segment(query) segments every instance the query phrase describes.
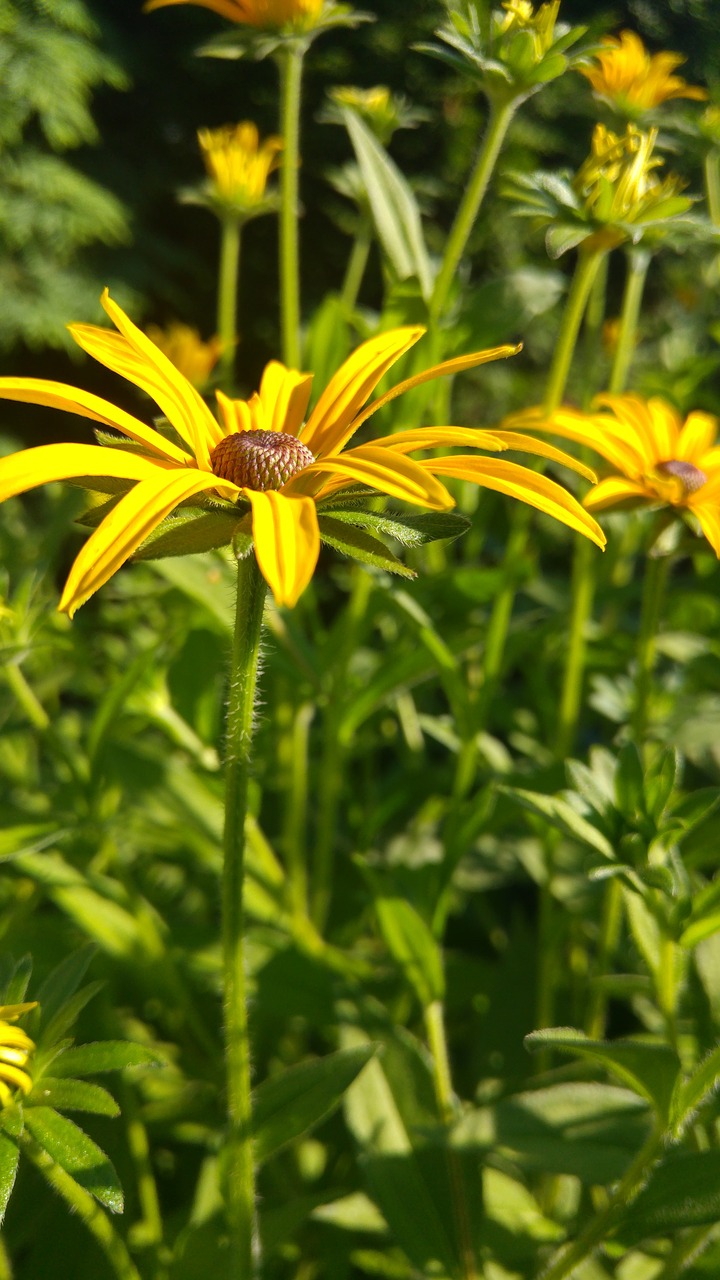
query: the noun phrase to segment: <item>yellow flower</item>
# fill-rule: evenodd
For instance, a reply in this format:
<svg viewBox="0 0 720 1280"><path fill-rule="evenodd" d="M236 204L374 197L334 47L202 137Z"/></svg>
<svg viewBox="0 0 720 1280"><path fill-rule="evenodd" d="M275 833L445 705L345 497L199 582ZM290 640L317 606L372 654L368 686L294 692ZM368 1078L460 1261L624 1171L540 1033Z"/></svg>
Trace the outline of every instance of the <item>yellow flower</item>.
<svg viewBox="0 0 720 1280"><path fill-rule="evenodd" d="M691 412L685 420L670 404L657 396L646 400L636 395L608 395L598 396L596 403L607 411L587 414L563 407L546 420L540 420L536 410L510 419L508 423L550 432L593 449L610 463L612 472L589 492L583 502L586 509L596 512L624 502L669 506L692 512L716 554L720 558L720 446L716 442L718 422L712 415L699 411Z"/></svg>
<svg viewBox="0 0 720 1280"><path fill-rule="evenodd" d="M164 329L156 325L147 325L146 333L152 342L194 386L203 387L218 360L222 350L221 340L216 335L207 341L203 341L197 329L179 322L172 322Z"/></svg>
<svg viewBox="0 0 720 1280"><path fill-rule="evenodd" d="M511 34L519 30L532 34L534 58L538 61L547 53L554 41L556 24L561 0L552 0L548 3L542 4L535 12L531 0L503 0L502 7L505 12L499 23L499 34Z"/></svg>
<svg viewBox="0 0 720 1280"><path fill-rule="evenodd" d="M23 1014L36 1007L36 1001L20 1004L0 1006L0 1107L4 1108L12 1102L15 1093L18 1089L26 1096L32 1088L31 1077L27 1069L30 1057L35 1047L34 1043L21 1028L12 1025Z"/></svg>
<svg viewBox="0 0 720 1280"><path fill-rule="evenodd" d="M597 66L582 70L595 92L624 114L632 118L656 107L669 99L682 98L704 100L708 95L702 87L688 85L683 78L672 73L686 60L683 56L670 52L663 52L653 55L648 52L639 36L625 29L618 37L605 37L605 50L597 55Z"/></svg>
<svg viewBox="0 0 720 1280"><path fill-rule="evenodd" d="M406 455L416 451L458 446L497 451L515 447L560 461L594 480L593 473L560 451L526 436L456 427L429 427L401 432L349 449L344 448L361 425L377 410L408 389L435 378L514 354L518 348L505 346L452 359L403 382L367 405L367 401L386 372L425 332L421 327L405 327L381 334L362 344L335 373L305 422L313 377L271 361L264 371L258 392L247 401L233 401L218 393L222 422L217 421L196 390L105 293L101 301L119 332L82 324L70 327L76 341L89 354L151 395L182 441L178 445L117 406L83 390L45 380L0 377L0 397L65 409L113 428L141 446L140 451L81 444L52 444L29 449L0 460L0 501L48 482L81 477L113 478L133 483L91 535L73 564L58 607L71 615L120 568L169 513L203 494L242 516L249 506L257 562L279 604L294 605L312 577L319 552L320 538L316 504L339 489L361 486L433 510L449 510L455 502L437 476L456 477L504 492L544 511L603 546L605 539L598 525L561 486L512 462L469 455L415 461Z"/></svg>
<svg viewBox="0 0 720 1280"><path fill-rule="evenodd" d="M235 125L229 125L214 130L204 129L197 133L205 165L215 198L223 205L240 211L251 210L263 201L269 175L279 164L278 156L283 146L282 138L272 135L260 144L258 129L254 123L245 121Z"/></svg>
<svg viewBox="0 0 720 1280"><path fill-rule="evenodd" d="M306 30L315 26L324 6L324 0L149 0L144 7L146 12L170 5L192 3L212 10L221 16L235 23L261 28L277 29L289 27L299 30Z"/></svg>
<svg viewBox="0 0 720 1280"><path fill-rule="evenodd" d="M653 154L658 129L643 132L630 123L624 134L618 135L599 123L594 127L590 155L579 169L573 183L590 216L603 223L625 222L636 223L662 215L665 204L677 197L685 183L675 175L669 174L661 179L655 172L664 161Z"/></svg>

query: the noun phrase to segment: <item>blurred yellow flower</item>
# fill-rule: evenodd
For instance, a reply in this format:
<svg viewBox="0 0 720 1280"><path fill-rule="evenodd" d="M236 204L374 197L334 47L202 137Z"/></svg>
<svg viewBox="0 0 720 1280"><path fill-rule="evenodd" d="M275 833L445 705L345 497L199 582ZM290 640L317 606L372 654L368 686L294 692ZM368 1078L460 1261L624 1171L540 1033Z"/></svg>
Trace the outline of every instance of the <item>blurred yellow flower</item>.
<svg viewBox="0 0 720 1280"><path fill-rule="evenodd" d="M333 376L305 422L313 377L271 361L264 371L258 392L247 401L233 401L218 392L222 422L216 420L196 390L104 292L102 302L118 332L82 324L70 327L75 340L89 354L151 395L180 438L179 445L113 404L75 387L33 378L0 378L0 397L61 408L112 427L141 446L139 451L83 444L47 444L0 459L0 501L53 480L112 477L132 484L90 536L73 564L58 607L71 614L105 583L175 508L207 494L214 503L237 509L239 521L249 509L257 562L279 604L294 605L313 575L321 544L316 504L338 490L360 486L433 510L449 510L455 501L437 476L456 477L511 495L549 514L603 546L606 540L595 520L559 484L512 462L468 455L414 461L406 455L416 451L461 446L498 452L513 447L560 461L594 480L594 474L559 450L522 435L453 427L429 427L401 432L349 449L344 448L361 425L377 410L414 386L516 353L517 348L505 346L452 359L404 381L367 405L369 397L388 370L425 332L419 325L383 333L362 344Z"/></svg>
<svg viewBox="0 0 720 1280"><path fill-rule="evenodd" d="M703 100L709 95L702 87L688 85L683 78L672 73L686 60L683 56L668 51L650 55L639 36L633 32L624 29L619 37L607 36L603 42L605 49L597 55L597 66L580 69L596 93L622 113L633 118L660 105L667 100L679 98Z"/></svg>
<svg viewBox="0 0 720 1280"><path fill-rule="evenodd" d="M201 387L205 384L217 362L222 350L222 345L218 336L211 337L207 342L202 339L197 329L179 322L172 322L164 329L156 325L147 325L146 334L151 341L194 386Z"/></svg>
<svg viewBox="0 0 720 1280"><path fill-rule="evenodd" d="M261 28L278 29L289 26L303 31L312 28L320 17L325 0L149 0L144 7L146 12L172 5L192 3L212 10L232 22Z"/></svg>
<svg viewBox="0 0 720 1280"><path fill-rule="evenodd" d="M500 21L498 30L502 34L509 34L518 31L524 31L530 33L533 39L533 50L535 59L539 60L547 53L554 41L556 24L561 0L553 0L543 4L535 11L530 0L503 0L502 8L506 12Z"/></svg>
<svg viewBox="0 0 720 1280"><path fill-rule="evenodd" d="M21 1028L12 1025L23 1014L36 1007L36 1002L27 1002L22 1004L8 1005L0 1005L0 1108L8 1107L18 1089L26 1096L32 1088L32 1080L27 1068L35 1046L33 1042Z"/></svg>
<svg viewBox="0 0 720 1280"><path fill-rule="evenodd" d="M589 215L601 223L625 222L630 223L641 222L650 217L662 216L665 203L676 198L685 183L673 173L660 178L655 171L664 163L653 151L657 136L657 128L644 132L631 123L623 134L618 135L599 123L594 127L590 154L578 171L573 184Z"/></svg>
<svg viewBox="0 0 720 1280"><path fill-rule="evenodd" d="M544 421L537 410L511 417L507 425L547 431L591 448L610 463L613 471L592 489L583 500L585 508L595 512L623 503L635 503L668 506L691 511L716 554L720 558L720 446L717 442L718 421L714 416L700 411L691 412L684 420L674 407L658 396L646 400L635 394L615 395L598 396L596 402L605 412L582 413L564 406Z"/></svg>
<svg viewBox="0 0 720 1280"><path fill-rule="evenodd" d="M198 131L198 139L214 197L224 206L242 212L257 207L264 199L269 175L279 164L278 156L283 146L282 138L274 135L267 137L261 144L257 127L253 122L245 121L235 125L229 125L214 130L206 129Z"/></svg>

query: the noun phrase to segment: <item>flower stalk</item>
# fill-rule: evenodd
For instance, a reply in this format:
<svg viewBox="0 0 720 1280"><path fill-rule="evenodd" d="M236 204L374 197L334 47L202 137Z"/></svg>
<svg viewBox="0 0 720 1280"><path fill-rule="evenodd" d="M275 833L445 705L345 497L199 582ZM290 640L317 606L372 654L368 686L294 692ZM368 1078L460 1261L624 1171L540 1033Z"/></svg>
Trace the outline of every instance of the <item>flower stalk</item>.
<svg viewBox="0 0 720 1280"><path fill-rule="evenodd" d="M657 637L670 565L670 557L648 555L646 561L636 661L637 667L634 709L632 719L632 731L637 742L642 742L646 734L648 719L648 705L656 652Z"/></svg>
<svg viewBox="0 0 720 1280"><path fill-rule="evenodd" d="M221 219L221 239L217 307L217 331L221 342L220 369L222 386L228 392L232 391L234 383L234 370L237 341L237 300L241 238L241 223L237 217L226 215Z"/></svg>
<svg viewBox="0 0 720 1280"><path fill-rule="evenodd" d="M283 50L278 59L281 97L281 131L284 145L281 165L280 258L281 325L283 361L290 368L300 368L299 246L298 241L299 193L298 171L299 167L299 140L302 70L304 51L301 45L294 44Z"/></svg>
<svg viewBox="0 0 720 1280"><path fill-rule="evenodd" d="M616 349L609 384L610 394L620 394L625 390L630 367L634 354L639 316L646 279L651 257L650 253L641 247L632 247L627 254L627 273Z"/></svg>
<svg viewBox="0 0 720 1280"><path fill-rule="evenodd" d="M257 1274L254 1168L251 1125L251 1068L248 1026L244 942L244 857L254 711L264 602L267 589L254 556L238 561L237 597L227 721L227 736L223 892L223 957L228 1124L226 1198L231 1247L228 1280L249 1280Z"/></svg>

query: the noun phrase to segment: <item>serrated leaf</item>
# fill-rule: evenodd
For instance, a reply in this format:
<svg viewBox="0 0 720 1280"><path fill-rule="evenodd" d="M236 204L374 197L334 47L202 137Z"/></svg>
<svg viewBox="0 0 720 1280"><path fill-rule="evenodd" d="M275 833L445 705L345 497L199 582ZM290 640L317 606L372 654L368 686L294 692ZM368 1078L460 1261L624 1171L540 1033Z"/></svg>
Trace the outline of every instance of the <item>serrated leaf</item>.
<svg viewBox="0 0 720 1280"><path fill-rule="evenodd" d="M264 1081L253 1093L254 1155L258 1163L264 1163L285 1146L313 1128L330 1115L341 1102L345 1092L377 1050L375 1044L337 1051L321 1059L306 1061Z"/></svg>
<svg viewBox="0 0 720 1280"><path fill-rule="evenodd" d="M157 1053L143 1045L127 1041L99 1041L68 1049L56 1058L53 1063L53 1072L56 1077L80 1076L99 1074L135 1067L157 1067L163 1064L163 1059Z"/></svg>
<svg viewBox="0 0 720 1280"><path fill-rule="evenodd" d="M28 1130L35 1139L64 1170L80 1185L113 1213L121 1213L123 1209L123 1193L113 1165L107 1156L88 1135L73 1122L49 1107L30 1107L25 1114L25 1123Z"/></svg>
<svg viewBox="0 0 720 1280"><path fill-rule="evenodd" d="M34 1087L30 1096L25 1105L51 1107L57 1111L74 1110L114 1117L120 1115L120 1108L110 1093L99 1085L84 1081L43 1076Z"/></svg>
<svg viewBox="0 0 720 1280"><path fill-rule="evenodd" d="M244 516L244 512L218 509L210 511L178 510L172 517L167 517L139 547L132 556L132 560L148 560L205 553L229 545Z"/></svg>
<svg viewBox="0 0 720 1280"><path fill-rule="evenodd" d="M559 830L593 849L609 860L615 861L615 852L611 844L602 833L562 798L500 785L499 790L514 799L523 807L548 821Z"/></svg>
<svg viewBox="0 0 720 1280"><path fill-rule="evenodd" d="M631 1244L652 1237L669 1235L686 1228L717 1222L720 1218L720 1151L675 1153L655 1169L648 1183L624 1214L617 1233L624 1243Z"/></svg>
<svg viewBox="0 0 720 1280"><path fill-rule="evenodd" d="M471 525L471 521L458 513L427 512L418 514L397 512L380 513L355 509L344 510L332 507L332 518L362 529L372 529L410 547L419 546L440 540L453 540L463 535Z"/></svg>
<svg viewBox="0 0 720 1280"><path fill-rule="evenodd" d="M385 150L355 111L345 106L342 112L358 161L379 239L394 271L400 280L417 276L425 299L429 296L432 284L432 272L423 234L419 209L413 193L406 179Z"/></svg>
<svg viewBox="0 0 720 1280"><path fill-rule="evenodd" d="M679 1137L692 1120L697 1110L718 1087L720 1083L720 1045L698 1065L693 1073L686 1080L677 1082L671 1108L670 1119L673 1133Z"/></svg>
<svg viewBox="0 0 720 1280"><path fill-rule="evenodd" d="M360 562L413 580L418 574L398 560L384 544L362 530L343 523L332 516L319 514L318 518L321 540L329 546L347 556Z"/></svg>
<svg viewBox="0 0 720 1280"><path fill-rule="evenodd" d="M19 1148L4 1134L0 1132L0 1227L2 1224L15 1181L19 1159Z"/></svg>
<svg viewBox="0 0 720 1280"><path fill-rule="evenodd" d="M663 1122L668 1121L673 1094L680 1071L678 1054L668 1045L633 1040L601 1041L591 1040L575 1028L561 1027L536 1031L525 1037L525 1046L532 1052L551 1050L577 1056L601 1065L630 1089L651 1103Z"/></svg>

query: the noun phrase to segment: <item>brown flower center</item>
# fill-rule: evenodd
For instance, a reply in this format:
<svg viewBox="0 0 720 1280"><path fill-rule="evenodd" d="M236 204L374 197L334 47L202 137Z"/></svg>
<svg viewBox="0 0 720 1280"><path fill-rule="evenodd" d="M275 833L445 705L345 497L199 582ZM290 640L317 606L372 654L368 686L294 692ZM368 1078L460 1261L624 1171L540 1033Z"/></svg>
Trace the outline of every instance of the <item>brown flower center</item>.
<svg viewBox="0 0 720 1280"><path fill-rule="evenodd" d="M707 476L703 471L690 462L674 459L658 463L655 470L662 475L675 478L680 481L687 496L699 490L707 481Z"/></svg>
<svg viewBox="0 0 720 1280"><path fill-rule="evenodd" d="M215 447L210 455L212 471L217 476L256 491L278 490L290 479L316 460L309 449L297 438L288 434L269 430L248 430L234 433L222 439Z"/></svg>

